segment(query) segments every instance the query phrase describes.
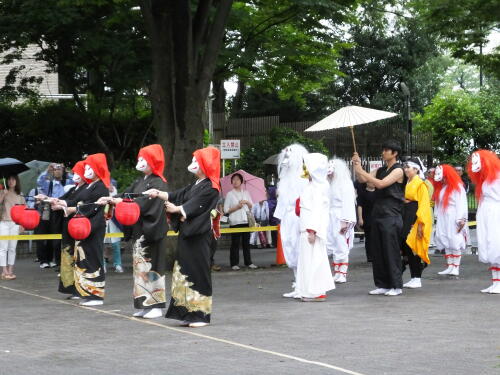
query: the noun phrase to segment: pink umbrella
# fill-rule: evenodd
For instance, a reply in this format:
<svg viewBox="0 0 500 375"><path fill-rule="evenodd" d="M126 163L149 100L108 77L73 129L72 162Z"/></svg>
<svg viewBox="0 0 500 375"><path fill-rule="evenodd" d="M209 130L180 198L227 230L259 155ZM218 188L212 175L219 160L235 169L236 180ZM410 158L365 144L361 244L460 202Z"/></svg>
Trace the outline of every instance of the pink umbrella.
<svg viewBox="0 0 500 375"><path fill-rule="evenodd" d="M230 190L234 189L231 183L231 178L236 172L243 176L243 182L242 189L249 192L253 203L256 203L265 200L267 200L265 184L263 179L255 176L243 170L239 170L235 172L226 176L221 179L221 187L224 198Z"/></svg>

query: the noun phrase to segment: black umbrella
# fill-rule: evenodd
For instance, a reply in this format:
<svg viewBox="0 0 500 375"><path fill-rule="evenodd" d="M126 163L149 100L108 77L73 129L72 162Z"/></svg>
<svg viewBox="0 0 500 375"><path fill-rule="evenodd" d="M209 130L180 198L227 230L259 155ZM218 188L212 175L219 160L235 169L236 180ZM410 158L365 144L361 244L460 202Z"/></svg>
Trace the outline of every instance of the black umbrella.
<svg viewBox="0 0 500 375"><path fill-rule="evenodd" d="M27 170L29 170L29 167L25 165L25 164L18 160L13 158L0 158L0 174L3 178L18 174Z"/></svg>

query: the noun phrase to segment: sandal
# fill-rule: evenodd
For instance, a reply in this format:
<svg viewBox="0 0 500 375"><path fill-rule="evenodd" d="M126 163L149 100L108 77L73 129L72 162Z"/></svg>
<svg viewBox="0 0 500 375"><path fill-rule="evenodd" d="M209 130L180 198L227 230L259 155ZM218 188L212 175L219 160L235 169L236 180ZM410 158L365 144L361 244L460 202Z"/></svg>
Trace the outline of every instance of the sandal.
<svg viewBox="0 0 500 375"><path fill-rule="evenodd" d="M7 274L1 274L1 279L4 280L8 280L8 276L10 275Z"/></svg>
<svg viewBox="0 0 500 375"><path fill-rule="evenodd" d="M15 280L17 278L15 274L11 274L7 275L7 280Z"/></svg>

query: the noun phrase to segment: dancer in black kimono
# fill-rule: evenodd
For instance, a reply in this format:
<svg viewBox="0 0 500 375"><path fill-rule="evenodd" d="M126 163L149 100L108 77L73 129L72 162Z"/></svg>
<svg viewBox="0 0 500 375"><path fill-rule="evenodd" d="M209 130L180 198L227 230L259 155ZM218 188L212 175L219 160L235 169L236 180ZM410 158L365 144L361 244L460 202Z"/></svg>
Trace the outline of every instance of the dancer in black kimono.
<svg viewBox="0 0 500 375"><path fill-rule="evenodd" d="M134 285L133 289L134 307L139 310L132 315L136 317L142 317L148 319L157 318L163 316L162 308L166 308L165 286L166 254L166 245L168 226L164 204L161 199L152 199L145 195L136 197L149 189L166 190L166 180L163 175L164 167L164 153L161 145L155 144L144 147L139 151L136 169L145 174L140 177L118 197L112 198L108 197L102 198L97 202L103 204L110 203L117 204L121 202L123 198L127 198L127 194L132 194L141 210L140 218L136 224L130 227L125 227L125 233L126 239L133 239L133 269Z"/></svg>
<svg viewBox="0 0 500 375"><path fill-rule="evenodd" d="M210 212L215 208L219 198L220 186L220 153L216 148L208 147L194 152L192 162L187 169L197 177L197 181L176 191L168 193L152 189L146 192L150 197L159 197L166 201L165 205L167 210L170 214L174 230L179 232L177 251L177 258L175 262L172 277L172 297L165 317L182 321L182 326L199 327L209 325L212 307L212 288L210 268L210 244L213 233Z"/></svg>
<svg viewBox="0 0 500 375"><path fill-rule="evenodd" d="M95 203L100 198L109 195L110 175L107 165L105 153L88 155L84 162L85 167L84 178L90 181L78 196L78 202L76 206L67 205L74 202L59 201L60 205L67 206L65 210L67 215L75 214L77 210L91 221L91 233L85 240L75 241L74 250L74 279L77 296L84 300L79 305L88 306L102 305L105 293L105 274L103 264L103 257L104 239L106 226L104 214L104 206Z"/></svg>
<svg viewBox="0 0 500 375"><path fill-rule="evenodd" d="M71 214L63 218L62 229L61 254L60 277L58 291L64 294L70 294L69 299L80 299L76 291L74 281L74 252L75 240L69 235L68 228L68 222L75 214ZM51 201L53 210L59 210L65 207L75 207L79 201L79 197L86 187L87 181L83 176L85 170L84 161L78 161L73 168L73 181L76 185L58 199L52 198ZM64 201L64 204L59 201Z"/></svg>

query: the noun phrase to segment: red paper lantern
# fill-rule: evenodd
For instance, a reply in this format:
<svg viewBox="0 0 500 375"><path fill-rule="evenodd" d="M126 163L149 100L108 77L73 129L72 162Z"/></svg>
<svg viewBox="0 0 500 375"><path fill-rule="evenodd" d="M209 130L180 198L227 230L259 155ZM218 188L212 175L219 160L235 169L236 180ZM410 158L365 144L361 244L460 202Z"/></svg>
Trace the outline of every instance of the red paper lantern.
<svg viewBox="0 0 500 375"><path fill-rule="evenodd" d="M138 220L140 215L140 208L138 204L131 199L125 199L116 205L115 212L115 217L119 223L125 226L131 226L135 224Z"/></svg>
<svg viewBox="0 0 500 375"><path fill-rule="evenodd" d="M83 240L87 238L90 234L91 230L91 225L90 220L86 217L80 214L76 214L73 218L69 220L68 225L68 232L73 239L78 240Z"/></svg>
<svg viewBox="0 0 500 375"><path fill-rule="evenodd" d="M26 205L24 204L16 204L11 208L10 213L11 218L14 223L19 224L20 222L20 220L26 207Z"/></svg>
<svg viewBox="0 0 500 375"><path fill-rule="evenodd" d="M35 209L30 208L26 208L21 212L21 216L19 220L19 225L20 225L27 230L32 230L36 228L39 224L40 222L40 216L39 212Z"/></svg>

